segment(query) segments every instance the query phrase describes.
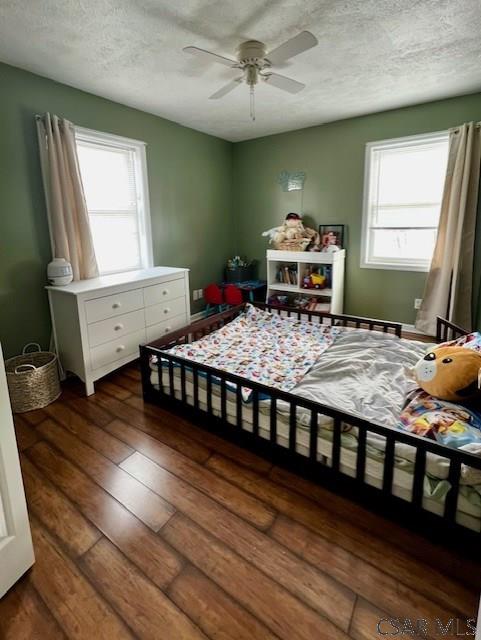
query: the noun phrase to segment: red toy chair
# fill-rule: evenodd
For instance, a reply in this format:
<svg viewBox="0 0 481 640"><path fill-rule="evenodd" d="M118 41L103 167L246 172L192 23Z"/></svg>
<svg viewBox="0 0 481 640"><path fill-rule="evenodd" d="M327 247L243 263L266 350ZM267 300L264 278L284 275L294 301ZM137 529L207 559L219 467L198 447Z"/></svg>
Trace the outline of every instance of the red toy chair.
<svg viewBox="0 0 481 640"><path fill-rule="evenodd" d="M230 284L225 287L224 292L224 298L225 302L229 305L235 306L240 304L243 302L243 298L241 290L235 286Z"/></svg>
<svg viewBox="0 0 481 640"><path fill-rule="evenodd" d="M204 289L203 293L206 304L205 315L207 316L211 313L219 312L223 310L223 296L221 288L215 284L210 284Z"/></svg>

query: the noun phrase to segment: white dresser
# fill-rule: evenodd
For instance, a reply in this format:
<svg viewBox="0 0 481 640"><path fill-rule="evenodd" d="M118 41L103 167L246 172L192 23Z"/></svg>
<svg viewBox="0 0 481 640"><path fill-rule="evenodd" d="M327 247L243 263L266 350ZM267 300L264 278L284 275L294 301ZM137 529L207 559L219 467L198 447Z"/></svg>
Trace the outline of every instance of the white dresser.
<svg viewBox="0 0 481 640"><path fill-rule="evenodd" d="M87 396L94 393L94 381L138 357L139 344L151 341L190 322L190 301L188 269L156 267L149 269L107 276L75 282L62 287L47 286L54 336L58 355L63 369L76 374L85 382Z"/></svg>

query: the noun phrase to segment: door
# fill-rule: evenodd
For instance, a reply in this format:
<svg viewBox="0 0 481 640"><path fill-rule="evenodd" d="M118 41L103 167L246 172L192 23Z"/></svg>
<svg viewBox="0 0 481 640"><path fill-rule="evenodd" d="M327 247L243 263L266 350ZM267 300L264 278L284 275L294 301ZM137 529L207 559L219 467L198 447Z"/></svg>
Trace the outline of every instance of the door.
<svg viewBox="0 0 481 640"><path fill-rule="evenodd" d="M0 345L0 598L13 585L34 562L34 557L24 491L14 430L2 353Z"/></svg>

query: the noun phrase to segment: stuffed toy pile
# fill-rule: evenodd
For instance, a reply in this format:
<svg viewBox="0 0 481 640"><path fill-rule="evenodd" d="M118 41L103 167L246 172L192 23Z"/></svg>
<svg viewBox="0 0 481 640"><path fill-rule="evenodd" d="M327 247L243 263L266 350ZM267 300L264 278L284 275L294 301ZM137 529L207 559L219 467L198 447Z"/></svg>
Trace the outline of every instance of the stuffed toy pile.
<svg viewBox="0 0 481 640"><path fill-rule="evenodd" d="M303 250L320 251L320 237L318 232L313 229L304 226L300 215L296 213L288 213L283 224L281 226L270 229L262 233L262 236L269 237L269 241L277 249L285 249L284 243L296 241L299 245L298 250L305 251Z"/></svg>

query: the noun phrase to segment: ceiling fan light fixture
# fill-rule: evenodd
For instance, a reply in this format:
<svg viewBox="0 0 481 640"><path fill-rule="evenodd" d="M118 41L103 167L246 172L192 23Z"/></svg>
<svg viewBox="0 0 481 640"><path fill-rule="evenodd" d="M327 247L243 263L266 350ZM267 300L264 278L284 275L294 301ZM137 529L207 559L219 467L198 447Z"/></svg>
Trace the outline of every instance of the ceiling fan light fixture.
<svg viewBox="0 0 481 640"><path fill-rule="evenodd" d="M279 64L317 45L318 42L314 35L307 31L303 31L274 49L268 53L265 44L256 40L251 40L241 43L237 49L237 61L193 46L185 47L184 51L206 60L213 61L236 70L241 69L244 75L233 80L210 96L210 99L219 99L229 93L245 80L250 89L250 107L251 119L255 121L254 88L260 78L266 83L291 94L295 94L305 88L304 84L295 80L271 71L271 66Z"/></svg>

